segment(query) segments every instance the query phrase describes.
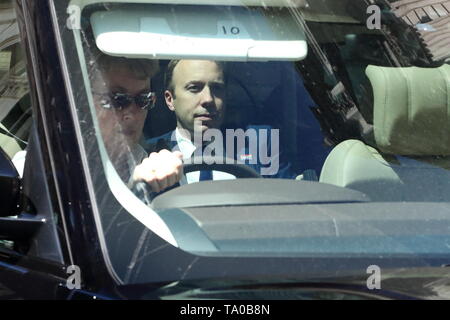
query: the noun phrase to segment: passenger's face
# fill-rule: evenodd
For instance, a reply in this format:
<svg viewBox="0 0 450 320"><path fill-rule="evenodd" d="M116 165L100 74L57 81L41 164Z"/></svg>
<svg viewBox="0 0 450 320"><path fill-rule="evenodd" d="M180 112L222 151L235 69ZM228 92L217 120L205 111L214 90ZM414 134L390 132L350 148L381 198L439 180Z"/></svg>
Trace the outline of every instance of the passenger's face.
<svg viewBox="0 0 450 320"><path fill-rule="evenodd" d="M133 96L146 91L150 91L150 79L141 80L136 78L125 65L119 64L110 66L109 70L103 73L101 78L95 80L93 84L94 99L100 128L106 147L110 151L119 147L125 143L130 147L134 147L138 143L143 131L144 123L147 115L147 111L140 108L136 105L134 101L127 107L120 110L112 108L108 109L103 108L100 102L102 98L97 94L120 93L127 93Z"/></svg>
<svg viewBox="0 0 450 320"><path fill-rule="evenodd" d="M224 97L225 93L224 77L221 69L216 63L211 61L189 60L181 60L173 70L172 83L175 92L165 91L165 97L166 103L169 108L176 113L177 123L178 128L188 130L192 139L195 132L203 133L210 128L219 128L223 120L225 105Z"/></svg>

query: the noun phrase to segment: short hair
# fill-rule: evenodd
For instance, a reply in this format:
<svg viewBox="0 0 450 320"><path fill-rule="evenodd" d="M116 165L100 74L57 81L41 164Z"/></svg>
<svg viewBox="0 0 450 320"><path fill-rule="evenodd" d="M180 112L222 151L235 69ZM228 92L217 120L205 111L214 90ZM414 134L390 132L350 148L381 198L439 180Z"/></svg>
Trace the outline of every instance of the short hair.
<svg viewBox="0 0 450 320"><path fill-rule="evenodd" d="M174 87L172 82L173 78L173 73L175 68L181 60L189 60L187 59L174 59L169 62L166 70L164 80L165 88L174 94ZM211 60L211 61L216 63L222 71L224 75L224 79L226 77L225 66L226 66L224 62L220 61Z"/></svg>
<svg viewBox="0 0 450 320"><path fill-rule="evenodd" d="M149 79L155 75L159 70L159 65L157 60L143 59L130 58L118 57L108 55L101 53L96 59L97 68L102 72L108 72L112 65L124 65L137 79L142 80Z"/></svg>

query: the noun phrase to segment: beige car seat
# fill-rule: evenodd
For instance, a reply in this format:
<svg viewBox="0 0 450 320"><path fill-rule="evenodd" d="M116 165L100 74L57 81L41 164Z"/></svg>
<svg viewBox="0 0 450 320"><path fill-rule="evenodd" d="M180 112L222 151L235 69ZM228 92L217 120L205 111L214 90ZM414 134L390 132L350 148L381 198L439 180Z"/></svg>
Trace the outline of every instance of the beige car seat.
<svg viewBox="0 0 450 320"><path fill-rule="evenodd" d="M320 178L320 182L346 187L364 192L374 201L450 201L450 137L450 66L445 64L438 68L421 68L415 67L399 68L367 66L366 73L371 83L374 95L374 131L376 146L372 147L358 140L348 140L341 143L334 148L325 161Z"/></svg>

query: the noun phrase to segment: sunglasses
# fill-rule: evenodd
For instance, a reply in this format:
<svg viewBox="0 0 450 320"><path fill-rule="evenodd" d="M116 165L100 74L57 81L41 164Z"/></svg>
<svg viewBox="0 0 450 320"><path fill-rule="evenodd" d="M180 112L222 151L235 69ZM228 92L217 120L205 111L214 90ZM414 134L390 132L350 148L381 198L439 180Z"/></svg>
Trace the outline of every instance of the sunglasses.
<svg viewBox="0 0 450 320"><path fill-rule="evenodd" d="M113 93L105 94L93 93L102 97L100 103L103 108L108 109L116 109L121 110L126 108L130 106L134 102L139 108L144 110L153 108L155 106L156 98L156 92L149 92L141 93L135 96L130 95L126 93Z"/></svg>

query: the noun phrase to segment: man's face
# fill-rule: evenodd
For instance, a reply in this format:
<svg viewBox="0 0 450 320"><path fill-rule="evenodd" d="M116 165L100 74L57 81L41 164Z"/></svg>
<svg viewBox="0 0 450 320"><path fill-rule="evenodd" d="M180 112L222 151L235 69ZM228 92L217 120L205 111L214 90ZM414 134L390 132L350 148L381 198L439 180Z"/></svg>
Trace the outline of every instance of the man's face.
<svg viewBox="0 0 450 320"><path fill-rule="evenodd" d="M176 113L178 128L188 130L192 138L195 132L199 133L203 133L210 128L219 128L223 120L225 105L224 97L225 95L225 88L223 72L219 65L212 61L188 60L181 60L175 67L173 71L172 82L173 92L169 91L165 91L165 98L167 106Z"/></svg>
<svg viewBox="0 0 450 320"><path fill-rule="evenodd" d="M133 96L150 90L150 79L141 80L136 78L129 70L126 65L120 64L110 66L108 71L103 72L101 77L93 82L94 99L100 128L106 147L110 151L116 149L120 149L124 143L130 147L134 147L138 143L143 131L144 124L147 114L147 110L144 110L137 106L134 101L127 108L117 109L111 108L106 110L101 104L102 97L98 94L121 93L126 93Z"/></svg>

